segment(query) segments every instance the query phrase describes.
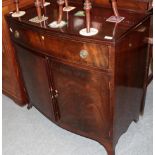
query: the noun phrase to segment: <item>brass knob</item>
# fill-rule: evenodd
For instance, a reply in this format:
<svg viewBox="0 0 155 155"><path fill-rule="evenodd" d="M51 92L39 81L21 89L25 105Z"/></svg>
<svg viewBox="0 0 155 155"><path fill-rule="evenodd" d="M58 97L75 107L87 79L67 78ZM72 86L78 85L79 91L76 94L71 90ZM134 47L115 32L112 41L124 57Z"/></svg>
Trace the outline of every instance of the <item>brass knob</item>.
<svg viewBox="0 0 155 155"><path fill-rule="evenodd" d="M129 47L132 47L133 46L132 43L129 43Z"/></svg>
<svg viewBox="0 0 155 155"><path fill-rule="evenodd" d="M137 31L142 33L143 32L144 32L148 29L144 26L142 27L140 27Z"/></svg>
<svg viewBox="0 0 155 155"><path fill-rule="evenodd" d="M16 30L14 33L15 38L19 38L20 37L20 33Z"/></svg>
<svg viewBox="0 0 155 155"><path fill-rule="evenodd" d="M10 28L10 32L13 32L12 28L10 26L9 30Z"/></svg>
<svg viewBox="0 0 155 155"><path fill-rule="evenodd" d="M87 57L89 54L87 50L81 50L80 53L80 57L83 59L87 58Z"/></svg>

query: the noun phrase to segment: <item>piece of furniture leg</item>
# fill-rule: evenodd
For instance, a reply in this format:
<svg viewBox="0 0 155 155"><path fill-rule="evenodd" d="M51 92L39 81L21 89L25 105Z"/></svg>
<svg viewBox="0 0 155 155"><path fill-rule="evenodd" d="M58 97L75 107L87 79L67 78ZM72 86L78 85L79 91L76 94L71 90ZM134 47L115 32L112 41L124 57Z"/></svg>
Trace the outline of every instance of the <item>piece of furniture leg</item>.
<svg viewBox="0 0 155 155"><path fill-rule="evenodd" d="M30 110L33 106L30 102L27 106L27 109Z"/></svg>

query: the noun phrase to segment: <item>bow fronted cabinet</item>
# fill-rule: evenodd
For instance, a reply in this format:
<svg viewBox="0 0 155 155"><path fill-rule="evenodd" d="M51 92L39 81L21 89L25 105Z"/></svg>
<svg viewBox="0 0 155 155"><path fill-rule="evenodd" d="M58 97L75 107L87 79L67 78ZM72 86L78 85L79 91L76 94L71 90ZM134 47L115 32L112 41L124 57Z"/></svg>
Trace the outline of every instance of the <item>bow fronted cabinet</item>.
<svg viewBox="0 0 155 155"><path fill-rule="evenodd" d="M59 126L72 132L95 140L102 144L106 149L109 155L115 155L115 147L121 135L126 132L129 126L132 121L138 121L145 93L146 81L148 80L149 56L148 44L145 39L149 37L150 27L150 20L152 13L142 8L140 12L133 11L132 5L130 11L119 8L119 13L124 19L121 23L113 22L108 22L107 19L113 15L113 10L109 7L101 7L94 3L91 12L91 27L98 29L98 34L91 36L84 36L79 33L82 28L85 28L85 16L77 16L77 12L83 8L83 3L77 2L69 2L69 4L76 7L73 11L63 13L62 21L66 21L66 25L60 28L52 28L48 25L58 18L58 5L56 1L52 1L46 8L46 13L44 17L48 17L48 19L38 23L31 20L37 15L35 6L27 7L25 15L19 18L14 18L10 15L6 16L10 30L10 34L15 51L16 56L24 86L28 95L29 101L29 107L34 106L43 114L53 122Z"/></svg>

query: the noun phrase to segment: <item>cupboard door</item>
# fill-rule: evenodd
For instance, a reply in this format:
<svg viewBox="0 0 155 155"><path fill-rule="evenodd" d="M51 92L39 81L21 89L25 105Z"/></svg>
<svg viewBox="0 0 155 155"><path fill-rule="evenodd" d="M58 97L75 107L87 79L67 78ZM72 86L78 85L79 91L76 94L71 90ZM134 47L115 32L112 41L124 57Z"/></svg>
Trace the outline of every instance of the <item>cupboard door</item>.
<svg viewBox="0 0 155 155"><path fill-rule="evenodd" d="M86 70L78 68L58 62L54 60L51 60L51 68L53 76L54 86L58 95L56 97L60 113L60 117L59 124L72 131L81 131L79 132L100 136L107 136L109 132L110 124L110 116L109 93L109 86L108 77L104 76L102 72L100 73Z"/></svg>
<svg viewBox="0 0 155 155"><path fill-rule="evenodd" d="M49 86L47 71L46 64L46 60L45 58L35 54L28 50L16 44L15 45L16 51L18 59L21 69L23 76L23 77L27 91L29 98L31 104L35 106L38 110L51 119L54 120L53 118L54 118L52 106L50 91Z"/></svg>

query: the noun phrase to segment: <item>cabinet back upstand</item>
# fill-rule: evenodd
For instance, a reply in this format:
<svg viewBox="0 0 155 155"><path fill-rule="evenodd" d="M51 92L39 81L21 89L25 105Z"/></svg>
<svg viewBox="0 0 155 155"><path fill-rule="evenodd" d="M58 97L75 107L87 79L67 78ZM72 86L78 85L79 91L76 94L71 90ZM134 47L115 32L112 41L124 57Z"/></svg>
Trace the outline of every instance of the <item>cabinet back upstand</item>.
<svg viewBox="0 0 155 155"><path fill-rule="evenodd" d="M96 26L100 31L97 35L90 37L86 37L79 35L79 30L85 26L84 17L73 16L82 6L72 3L77 8L69 14L69 20L67 26L60 29L52 29L47 25L55 19L57 10L57 6L54 1L47 9L47 15L49 18L46 23L35 24L29 21L36 13L35 7L30 7L26 9L26 15L20 18L13 18L8 14L7 19L10 29L11 38L16 51L16 57L21 70L21 74L24 80L25 88L29 97L29 107L33 105L36 108L53 122L59 126L74 133L90 138L97 141L105 147L109 155L115 155L115 147L120 137L128 128L132 121L138 121L141 106L145 93L144 89L148 73L148 58L149 60L148 46L144 39L149 35L150 13L138 13L130 11L120 10L120 14L126 18L121 24L110 23L106 22L106 18L113 14L111 9L107 8L95 7L92 10L93 14L92 19L92 25ZM105 36L112 36L112 40L107 40ZM68 16L64 14L64 20Z"/></svg>

